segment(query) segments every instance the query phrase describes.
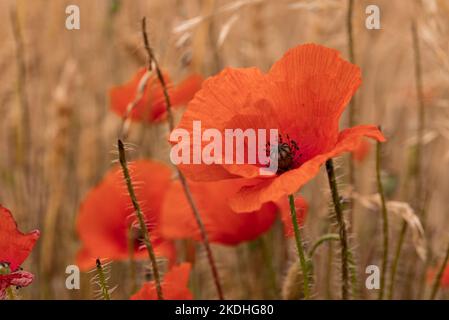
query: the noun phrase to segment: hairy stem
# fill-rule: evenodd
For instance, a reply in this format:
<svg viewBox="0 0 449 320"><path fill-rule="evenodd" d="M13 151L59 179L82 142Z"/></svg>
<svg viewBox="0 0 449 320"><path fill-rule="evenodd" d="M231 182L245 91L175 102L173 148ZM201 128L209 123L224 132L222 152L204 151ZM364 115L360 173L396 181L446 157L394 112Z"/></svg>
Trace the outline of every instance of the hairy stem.
<svg viewBox="0 0 449 320"><path fill-rule="evenodd" d="M326 160L326 168L334 206L336 220L339 227L339 233L341 249L341 261L342 295L342 300L349 300L349 276L348 259L349 257L348 242L346 224L343 214L343 210L341 205L340 198L338 191L334 168L332 159Z"/></svg>
<svg viewBox="0 0 449 320"><path fill-rule="evenodd" d="M163 296L159 271L155 254L152 244L151 244L149 231L146 225L144 216L135 193L131 178L128 167L126 158L126 154L123 142L119 138L118 143L119 159L123 174L131 201L136 214L141 232L143 236L143 240L147 250L151 263L156 286L157 295L159 300L163 300Z"/></svg>
<svg viewBox="0 0 449 320"><path fill-rule="evenodd" d="M204 245L216 288L219 299L223 301L224 297L223 292L219 278L218 272L211 248L206 230L203 223L198 209L194 200L186 179L182 172L175 166L178 176L189 204L194 214L195 219L201 233L202 241ZM174 128L174 118L172 113L170 96L169 96L166 83L157 60L154 55L153 51L149 44L148 36L146 30L146 20L144 16L142 20L142 32L145 49L148 55L148 69L151 70L154 63L154 65L157 77L163 90L164 98L166 106L168 122L170 133Z"/></svg>
<svg viewBox="0 0 449 320"><path fill-rule="evenodd" d="M309 263L305 253L300 231L299 225L297 219L296 210L294 200L294 196L289 194L289 200L291 216L296 244L299 259L303 275L303 285L304 297L306 300L310 298L309 275Z"/></svg>
<svg viewBox="0 0 449 320"><path fill-rule="evenodd" d="M309 251L309 256L312 257L314 256L316 250L323 244L329 241L336 241L340 240L340 238L338 234L332 233L330 234L326 234L322 236L317 240L315 242L312 246L310 252Z"/></svg>
<svg viewBox="0 0 449 320"><path fill-rule="evenodd" d="M96 268L98 279L98 283L100 287L101 293L102 296L104 300L110 300L109 288L108 287L106 279L100 259L97 258L96 261Z"/></svg>

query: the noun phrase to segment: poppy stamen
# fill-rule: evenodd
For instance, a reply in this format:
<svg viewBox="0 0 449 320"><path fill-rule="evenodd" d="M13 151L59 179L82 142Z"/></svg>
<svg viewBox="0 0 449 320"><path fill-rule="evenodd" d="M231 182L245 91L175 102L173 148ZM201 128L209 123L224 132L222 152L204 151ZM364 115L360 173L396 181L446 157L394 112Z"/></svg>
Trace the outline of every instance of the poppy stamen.
<svg viewBox="0 0 449 320"><path fill-rule="evenodd" d="M289 135L286 133L286 139L283 139L282 135L279 134L277 148L274 145L273 149L269 143L266 144L266 155L271 158L275 157L274 156L274 152L278 151L278 169L277 174L281 174L285 172L295 168L299 166L299 158L303 155L299 152L300 148L295 140L290 139Z"/></svg>

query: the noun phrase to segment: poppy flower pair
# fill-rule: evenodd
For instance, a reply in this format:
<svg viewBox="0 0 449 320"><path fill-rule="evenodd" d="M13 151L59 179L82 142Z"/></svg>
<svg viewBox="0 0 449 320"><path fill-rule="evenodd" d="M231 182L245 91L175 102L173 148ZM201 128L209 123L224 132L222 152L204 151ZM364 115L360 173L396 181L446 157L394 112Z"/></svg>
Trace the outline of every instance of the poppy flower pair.
<svg viewBox="0 0 449 320"><path fill-rule="evenodd" d="M226 68L219 74L204 81L202 87L189 103L177 129L186 130L192 137L194 121L201 121L201 130L213 129L218 130L225 136L225 129L279 130L279 144L266 147L267 155L279 150L279 167L276 173L269 176L260 174L262 168L267 165L260 161L256 164L180 164L179 167L188 178L197 181L216 181L232 179L243 179L247 181L229 201L230 207L237 212L249 212L259 210L268 202L276 202L282 198L295 193L318 173L321 166L329 159L359 149L364 137L386 141L376 125L362 125L339 131L339 120L346 106L361 83L361 71L358 67L342 59L338 51L314 44L299 45L288 51L266 74L255 68ZM249 154L249 146L245 144L245 154ZM202 141L202 148L209 143ZM220 159L226 159L223 151ZM179 141L170 141L175 145Z"/></svg>
<svg viewBox="0 0 449 320"><path fill-rule="evenodd" d="M34 278L33 274L21 270L20 265L24 262L31 252L40 234L37 230L25 234L19 231L16 223L10 211L2 206L0 204L0 299L4 299L6 295L6 289L11 286L21 287L25 287L31 284Z"/></svg>

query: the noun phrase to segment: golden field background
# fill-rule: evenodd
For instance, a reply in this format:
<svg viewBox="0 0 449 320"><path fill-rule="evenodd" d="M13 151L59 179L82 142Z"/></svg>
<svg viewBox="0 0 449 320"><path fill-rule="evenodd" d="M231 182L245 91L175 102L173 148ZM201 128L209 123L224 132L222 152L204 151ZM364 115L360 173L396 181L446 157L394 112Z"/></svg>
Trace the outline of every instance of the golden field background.
<svg viewBox="0 0 449 320"><path fill-rule="evenodd" d="M37 277L31 286L20 291L22 298L92 299L94 295L89 279L91 275L83 274L81 290L68 291L65 287L65 266L74 263L79 244L74 223L80 202L87 191L97 183L116 158L114 146L121 120L109 110L108 91L111 86L127 81L145 61L140 29L141 18L146 15L150 39L162 67L168 70L175 82L192 72L198 72L207 77L227 66L239 67L256 66L266 71L289 48L299 44L313 42L340 50L345 58L349 60L346 21L348 0L303 1L295 0L151 0L94 0L49 1L41 0L0 0L0 202L12 211L22 231L41 229L41 239L24 266ZM383 174L388 191L388 200L407 202L415 209L418 205L425 209L417 213L424 226L426 243L414 241L411 232L407 233L398 271L395 298L402 299L428 297L429 286L424 284L426 266L438 266L448 242L449 152L449 2L445 0L407 1L402 0L356 0L353 14L355 58L363 73L363 83L356 96L357 122L379 124L389 141L384 145ZM282 284L294 257L294 244L283 238L282 227L279 222L273 230L259 240L236 247L213 246L227 298L280 298ZM358 265L360 298L366 299L377 298L377 292L365 289L365 266L372 264L381 265L381 217L378 210L370 210L359 201L354 208L352 243ZM327 181L322 173L301 191L311 206L304 231L309 243L327 231L330 200ZM168 161L167 129L165 125L148 125L132 124L129 141L135 144L131 158L148 157ZM315 260L316 298L340 298L337 246L320 248ZM420 178L416 176L415 160L418 126L419 102L416 92L415 64L411 25L414 19L418 27L424 94L425 127ZM198 245L196 263L192 277L192 288L197 298L216 298L202 246ZM374 151L374 144L367 160L356 165L356 192L362 197L376 193ZM113 262L110 284L119 286L112 297L127 299L131 289L127 262ZM381 30L366 30L365 25L365 7L374 3L381 8ZM81 14L81 30L65 29L65 7L70 4L79 5ZM401 218L390 212L390 249L391 261L402 224ZM347 158L338 161L341 193L347 194ZM427 261L421 261L414 252L417 245L427 249ZM449 291L441 290L439 298L449 298ZM273 270L262 265L272 258ZM145 268L141 264L139 274L143 281ZM192 23L194 17L204 17L199 23ZM341 127L347 126L344 116Z"/></svg>

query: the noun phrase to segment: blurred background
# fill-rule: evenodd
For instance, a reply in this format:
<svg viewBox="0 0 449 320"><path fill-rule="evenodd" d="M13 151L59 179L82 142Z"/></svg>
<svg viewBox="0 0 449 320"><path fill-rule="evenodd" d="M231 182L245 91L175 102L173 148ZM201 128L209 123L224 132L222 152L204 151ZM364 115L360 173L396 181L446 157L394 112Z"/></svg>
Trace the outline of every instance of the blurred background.
<svg viewBox="0 0 449 320"><path fill-rule="evenodd" d="M88 274L82 274L81 291L65 289L66 266L74 263L79 244L74 224L82 197L97 184L116 158L113 152L121 119L109 110L108 91L110 87L128 81L147 60L142 46L140 25L142 17L146 15L150 41L162 66L177 83L193 71L208 77L226 66L241 67L256 66L265 71L288 49L299 44L313 42L337 49L349 60L347 22L348 0L321 0L311 1L289 0L95 0L54 0L0 0L0 202L12 211L22 231L41 229L41 238L24 267L37 276L33 285L19 292L23 298L44 299L90 299L94 297ZM429 290L426 280L426 269L440 264L448 241L449 213L447 203L449 195L449 53L449 2L445 0L408 1L398 0L356 0L353 8L354 58L363 71L363 83L356 96L356 124L372 123L380 125L388 140L383 149L384 163L382 172L388 199L410 204L424 227L424 235L412 231L405 234L404 248L398 268L395 299L420 298ZM294 245L283 237L282 226L279 222L272 230L256 241L235 247L213 246L224 285L227 298L281 298L281 287L294 258ZM368 205L369 195L376 193L375 166L375 145L370 145L361 161L356 161L355 189L357 194L354 211L352 244L358 266L360 299L376 298L378 294L365 288L365 267L372 264L381 266L381 214ZM309 242L327 232L330 201L325 174L324 170L302 192L310 206L304 233ZM166 124L150 125L132 123L129 141L136 145L129 158L150 157L168 162L169 147L166 142ZM339 298L337 244L321 246L315 257L316 298ZM191 289L197 298L215 298L215 293L202 247L198 245ZM110 284L118 286L113 298L128 299L129 293L127 262L113 262ZM413 214L399 210L390 213L390 251L393 256L403 222ZM419 100L416 88L416 60L411 25L414 20L417 27L423 94ZM381 30L369 30L365 27L366 7L374 3L380 8ZM66 6L72 4L80 7L80 30L66 30ZM425 114L421 163L415 161L420 109ZM349 194L346 157L338 160L342 195ZM272 268L261 267L260 261L272 259ZM427 250L427 256L423 261L415 252ZM439 298L449 298L449 292L442 290ZM347 126L347 116L343 116L341 127Z"/></svg>

